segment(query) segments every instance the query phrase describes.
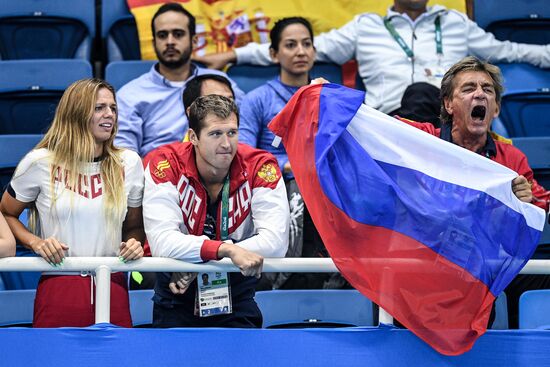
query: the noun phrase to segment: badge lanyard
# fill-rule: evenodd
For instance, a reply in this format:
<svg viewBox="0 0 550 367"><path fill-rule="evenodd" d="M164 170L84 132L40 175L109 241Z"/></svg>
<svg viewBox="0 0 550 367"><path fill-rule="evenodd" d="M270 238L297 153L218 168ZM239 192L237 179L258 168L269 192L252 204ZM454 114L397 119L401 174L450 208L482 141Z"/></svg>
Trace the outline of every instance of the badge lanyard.
<svg viewBox="0 0 550 367"><path fill-rule="evenodd" d="M228 224L229 190L229 175L225 178L222 190L221 216L220 233L220 238L223 242L229 238L228 231Z"/></svg>
<svg viewBox="0 0 550 367"><path fill-rule="evenodd" d="M387 29L390 33L394 39L399 45L405 53L411 60L414 59L414 53L399 34L391 23L387 17L384 17L384 24ZM437 16L434 22L435 28L435 34L436 52L440 58L443 54L442 37L440 16Z"/></svg>
<svg viewBox="0 0 550 367"><path fill-rule="evenodd" d="M224 314L228 314L232 313L232 307L229 274L225 272L211 272L207 273L200 273L200 277L197 277L197 293L195 311L200 317L205 317ZM229 175L227 175L222 188L220 228L220 238L223 242L229 239L228 228L229 214ZM201 285L199 279L203 280Z"/></svg>

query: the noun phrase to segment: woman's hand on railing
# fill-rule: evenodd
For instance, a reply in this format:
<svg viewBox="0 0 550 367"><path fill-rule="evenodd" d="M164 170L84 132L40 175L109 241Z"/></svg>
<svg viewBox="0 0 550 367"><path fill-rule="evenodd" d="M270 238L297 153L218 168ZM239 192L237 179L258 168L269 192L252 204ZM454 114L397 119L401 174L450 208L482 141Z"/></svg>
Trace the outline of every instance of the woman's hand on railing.
<svg viewBox="0 0 550 367"><path fill-rule="evenodd" d="M34 241L30 243L32 250L43 258L49 263L53 266L63 265L62 264L65 257L65 251L69 249L67 245L58 241L55 237L51 237L44 239L38 238Z"/></svg>
<svg viewBox="0 0 550 367"><path fill-rule="evenodd" d="M144 251L141 242L133 238L131 238L127 241L120 244L119 258L121 261L126 262L131 260L135 260L139 259L143 257Z"/></svg>

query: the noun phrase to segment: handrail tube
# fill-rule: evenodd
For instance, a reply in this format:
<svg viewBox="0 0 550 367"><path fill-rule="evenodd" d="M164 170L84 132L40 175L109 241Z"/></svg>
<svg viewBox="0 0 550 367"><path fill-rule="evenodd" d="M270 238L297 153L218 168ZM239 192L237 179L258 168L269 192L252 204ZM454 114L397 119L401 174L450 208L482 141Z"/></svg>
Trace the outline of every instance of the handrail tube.
<svg viewBox="0 0 550 367"><path fill-rule="evenodd" d="M69 257L65 258L64 264L58 267L53 267L40 257L9 257L0 259L0 272L17 271L45 271L52 272L75 271L95 271L98 266L106 264L112 271L175 272L207 272L220 271L239 272L238 268L231 263L230 259L223 259L219 261L212 261L205 263L195 264L168 258L153 257L122 263L118 257ZM264 258L263 272L317 272L322 273L338 271L331 258ZM530 260L522 270L520 274L550 274L550 260ZM422 261L407 259L382 259L378 260L389 265L393 263L400 264L415 265L420 271L424 269ZM372 259L364 262L366 266L376 259Z"/></svg>
<svg viewBox="0 0 550 367"><path fill-rule="evenodd" d="M40 257L10 257L0 259L0 272L13 271L44 271L53 272L76 271L93 271L96 276L96 323L110 323L110 275L112 271L175 272L211 272L216 271L239 272L238 268L228 259L223 259L219 261L211 261L207 263L195 264L167 258L145 258L127 263L122 263L118 257L70 257L66 258L63 265L53 267ZM339 272L331 258L266 258L262 267L264 272ZM520 274L550 274L550 260L530 260L522 270ZM412 259L386 259L382 258L378 260L389 265L393 263L400 265L406 264L417 268L421 271L423 267L423 261ZM393 323L393 317L383 309L379 308L379 322L389 324ZM377 259L364 260L365 266L377 260Z"/></svg>
<svg viewBox="0 0 550 367"><path fill-rule="evenodd" d="M55 267L38 257L10 257L0 259L0 272L9 271L45 271L52 272L75 271L94 271L99 265L106 265L113 271L120 271L125 272L132 271L155 272L212 272L217 271L240 272L238 268L232 264L231 259L195 264L173 259L156 257L150 258L144 258L126 263L121 262L118 257L66 257L62 266ZM264 259L263 272L339 272L330 258L277 258L275 259Z"/></svg>

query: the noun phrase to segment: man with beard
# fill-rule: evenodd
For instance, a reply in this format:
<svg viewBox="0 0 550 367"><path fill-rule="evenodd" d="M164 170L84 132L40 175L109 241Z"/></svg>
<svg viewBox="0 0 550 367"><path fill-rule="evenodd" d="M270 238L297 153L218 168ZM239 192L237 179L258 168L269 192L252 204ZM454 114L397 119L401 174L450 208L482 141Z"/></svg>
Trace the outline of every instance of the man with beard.
<svg viewBox="0 0 550 367"><path fill-rule="evenodd" d="M153 44L158 60L149 72L133 80L120 89L116 96L119 108L119 128L115 143L119 146L134 150L142 157L155 148L162 145L182 140L188 129L188 121L183 107L182 94L187 82L198 75L207 74L227 75L219 71L202 68L191 62L190 58L196 42L194 16L178 3L168 3L161 6L153 16L151 25L153 37ZM238 103L244 94L233 81L232 87Z"/></svg>

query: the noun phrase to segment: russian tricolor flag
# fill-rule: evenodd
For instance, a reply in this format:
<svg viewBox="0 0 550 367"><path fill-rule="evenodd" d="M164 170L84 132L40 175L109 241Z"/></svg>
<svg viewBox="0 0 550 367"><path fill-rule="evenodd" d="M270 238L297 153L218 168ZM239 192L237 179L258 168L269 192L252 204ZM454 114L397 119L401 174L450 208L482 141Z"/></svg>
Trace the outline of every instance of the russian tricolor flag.
<svg viewBox="0 0 550 367"><path fill-rule="evenodd" d="M337 267L354 287L385 309L414 333L441 353L449 355L461 354L470 349L477 338L485 332L493 302L530 258L538 242L545 218L544 210L520 201L512 193L511 182L517 174L504 166L412 127L362 104L364 97L362 92L331 84L322 84L301 88L268 127L282 139L299 187L313 219Z"/></svg>

